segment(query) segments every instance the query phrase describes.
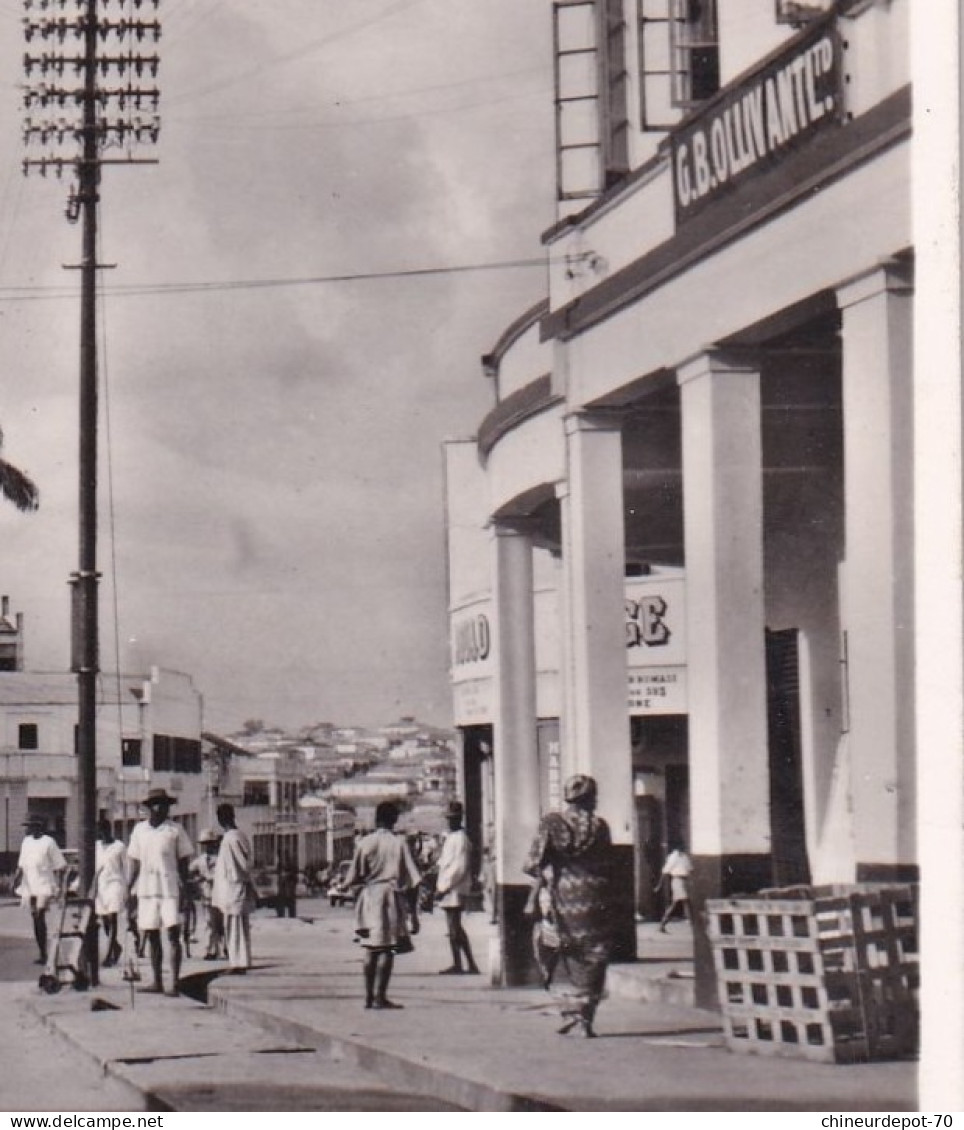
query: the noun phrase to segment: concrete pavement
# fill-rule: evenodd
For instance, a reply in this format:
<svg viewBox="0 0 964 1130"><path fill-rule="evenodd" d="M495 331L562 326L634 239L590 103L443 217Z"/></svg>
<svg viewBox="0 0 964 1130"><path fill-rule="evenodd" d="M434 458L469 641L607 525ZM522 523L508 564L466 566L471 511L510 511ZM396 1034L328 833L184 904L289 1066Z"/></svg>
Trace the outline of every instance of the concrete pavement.
<svg viewBox="0 0 964 1130"><path fill-rule="evenodd" d="M259 913L253 925L256 966L246 977L223 977L206 962L190 961L185 971L191 991L214 1007L202 1007L196 1000L132 996L117 970L106 970L100 990L33 997L34 1008L50 1027L86 1050L108 1073L139 1089L151 1109L320 1109L670 1111L862 1111L915 1109L916 1064L905 1062L843 1066L733 1054L724 1047L719 1016L660 998L669 982L686 987L687 958L683 927L658 936L653 926L641 926L643 963L613 970L612 993L599 1009L596 1041L557 1036L553 1002L540 989L494 989L481 977L439 977L438 970L450 963L440 915L425 916L414 954L398 958L390 994L404 1010L373 1013L362 1008L361 954L352 941L352 911L300 903L303 919L281 920ZM482 914L465 919L478 958L484 962L491 928ZM354 1101L377 1105L329 1105Z"/></svg>

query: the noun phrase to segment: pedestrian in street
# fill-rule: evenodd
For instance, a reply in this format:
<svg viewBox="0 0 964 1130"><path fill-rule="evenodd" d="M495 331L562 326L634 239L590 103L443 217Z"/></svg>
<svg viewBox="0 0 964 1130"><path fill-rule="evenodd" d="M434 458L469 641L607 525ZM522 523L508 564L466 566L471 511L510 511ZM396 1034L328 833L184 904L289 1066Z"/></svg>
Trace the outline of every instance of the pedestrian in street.
<svg viewBox="0 0 964 1130"><path fill-rule="evenodd" d="M178 801L163 788L152 788L143 803L149 813L149 817L134 826L128 848L130 867L130 888L137 900L137 927L148 948L153 976L151 984L141 991L164 994L162 930L166 939L169 958L171 982L166 995L178 996L182 955L181 922L181 892L188 879L188 869L194 850L185 829L169 819L170 807Z"/></svg>
<svg viewBox="0 0 964 1130"><path fill-rule="evenodd" d="M297 869L293 860L287 859L279 862L277 872L277 895L275 905L276 916L295 918L297 914L297 897L298 875Z"/></svg>
<svg viewBox="0 0 964 1130"><path fill-rule="evenodd" d="M688 879L693 870L693 864L681 840L671 844L671 849L662 869L660 879L654 887L654 891L658 892L664 880L668 878L670 883L670 901L662 917L659 927L659 932L667 932L666 925L678 908L681 912L685 922L689 916Z"/></svg>
<svg viewBox="0 0 964 1130"><path fill-rule="evenodd" d="M565 782L564 797L568 806L564 812L549 812L542 820L524 867L525 872L541 883L547 874L553 897L555 925L574 993L563 1002L561 1034L573 1033L587 1037L594 1037L593 1021L603 990L612 944L610 924L612 907L612 855L610 831L606 822L596 815L597 787L593 777L578 774Z"/></svg>
<svg viewBox="0 0 964 1130"><path fill-rule="evenodd" d="M364 961L365 1007L375 1009L398 1009L402 1007L386 997L396 954L411 952L413 948L406 920L405 893L418 885L420 877L404 837L395 834L394 829L399 817L397 805L382 801L375 810L375 831L363 837L357 844L344 885L348 887L363 885L356 904L356 935L367 952Z"/></svg>
<svg viewBox="0 0 964 1130"><path fill-rule="evenodd" d="M116 965L122 952L118 937L119 916L124 912L128 898L127 853L124 844L114 837L110 820L100 819L97 826L98 839L95 845L95 912L107 937L107 951L102 964L104 968Z"/></svg>
<svg viewBox="0 0 964 1130"><path fill-rule="evenodd" d="M204 918L205 932L205 947L204 960L215 960L226 955L224 940L223 915L219 908L215 907L212 900L215 869L221 837L214 828L204 828L198 837L198 845L202 850L190 864L190 874Z"/></svg>
<svg viewBox="0 0 964 1130"><path fill-rule="evenodd" d="M60 895L67 862L54 839L46 833L46 820L41 816L33 813L23 824L27 830L20 851L13 883L15 892L19 889L22 905L30 911L35 939L39 950L38 964L46 964L48 955L47 939L48 935L46 915L50 901Z"/></svg>
<svg viewBox="0 0 964 1130"><path fill-rule="evenodd" d="M228 973L242 975L251 967L250 913L256 903L251 876L251 847L247 836L237 828L234 807L228 803L222 803L216 808L217 819L224 833L218 852L212 888L212 903L223 915L225 943L227 948Z"/></svg>
<svg viewBox="0 0 964 1130"><path fill-rule="evenodd" d="M439 972L444 975L475 974L479 973L462 920L465 896L470 893L472 884L471 860L472 845L463 827L464 808L460 802L452 800L444 813L450 830L443 842L438 862L438 875L436 881L436 902L444 910L449 943L452 957L452 964Z"/></svg>

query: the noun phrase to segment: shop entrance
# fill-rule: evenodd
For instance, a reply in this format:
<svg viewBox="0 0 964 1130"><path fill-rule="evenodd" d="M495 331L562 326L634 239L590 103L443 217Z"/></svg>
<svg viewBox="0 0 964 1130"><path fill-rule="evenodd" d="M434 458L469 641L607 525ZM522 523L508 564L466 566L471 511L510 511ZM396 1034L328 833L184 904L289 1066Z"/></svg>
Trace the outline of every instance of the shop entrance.
<svg viewBox="0 0 964 1130"><path fill-rule="evenodd" d="M465 829L473 846L473 873L480 878L483 888L494 873L495 819L494 806L493 727L489 724L462 727L462 764L465 813ZM477 908L483 894L480 889L474 893L473 905Z"/></svg>
<svg viewBox="0 0 964 1130"><path fill-rule="evenodd" d="M680 841L689 848L690 812L688 758L688 718L684 715L649 715L630 718L634 777L634 844L636 913L646 921L657 919L662 911L661 894L654 891L670 845Z"/></svg>

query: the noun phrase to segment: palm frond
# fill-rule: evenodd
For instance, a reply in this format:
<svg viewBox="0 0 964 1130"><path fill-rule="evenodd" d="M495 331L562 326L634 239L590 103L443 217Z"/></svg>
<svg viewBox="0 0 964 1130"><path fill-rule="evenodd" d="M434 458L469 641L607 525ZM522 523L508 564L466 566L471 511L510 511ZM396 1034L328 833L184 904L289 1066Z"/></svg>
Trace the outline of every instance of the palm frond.
<svg viewBox="0 0 964 1130"><path fill-rule="evenodd" d="M18 509L25 512L38 510L39 505L39 490L33 482L25 474L8 462L0 458L0 495L12 502Z"/></svg>

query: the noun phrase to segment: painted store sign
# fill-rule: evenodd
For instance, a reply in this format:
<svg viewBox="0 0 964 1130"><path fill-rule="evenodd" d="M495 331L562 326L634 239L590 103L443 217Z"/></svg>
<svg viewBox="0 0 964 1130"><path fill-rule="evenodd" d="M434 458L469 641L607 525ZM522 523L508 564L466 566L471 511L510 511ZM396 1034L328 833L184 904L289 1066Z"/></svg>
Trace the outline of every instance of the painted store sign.
<svg viewBox="0 0 964 1130"><path fill-rule="evenodd" d="M686 712L685 580L681 574L657 574L627 581L625 592L625 639L627 672L628 714L677 714ZM453 612L451 623L452 685L457 726L493 721L495 665L498 659L493 640L491 600L485 596ZM552 712L558 709L558 700L548 693L555 685L562 667L559 634L545 631L545 618L559 616L555 599L543 608L537 597L536 614L538 675Z"/></svg>
<svg viewBox="0 0 964 1130"><path fill-rule="evenodd" d="M819 131L838 125L842 118L843 100L842 57L840 39L833 24L822 20L819 26L795 39L789 49L775 56L736 85L727 88L694 117L687 120L671 136L671 146L677 223L685 222L731 186L780 161Z"/></svg>

